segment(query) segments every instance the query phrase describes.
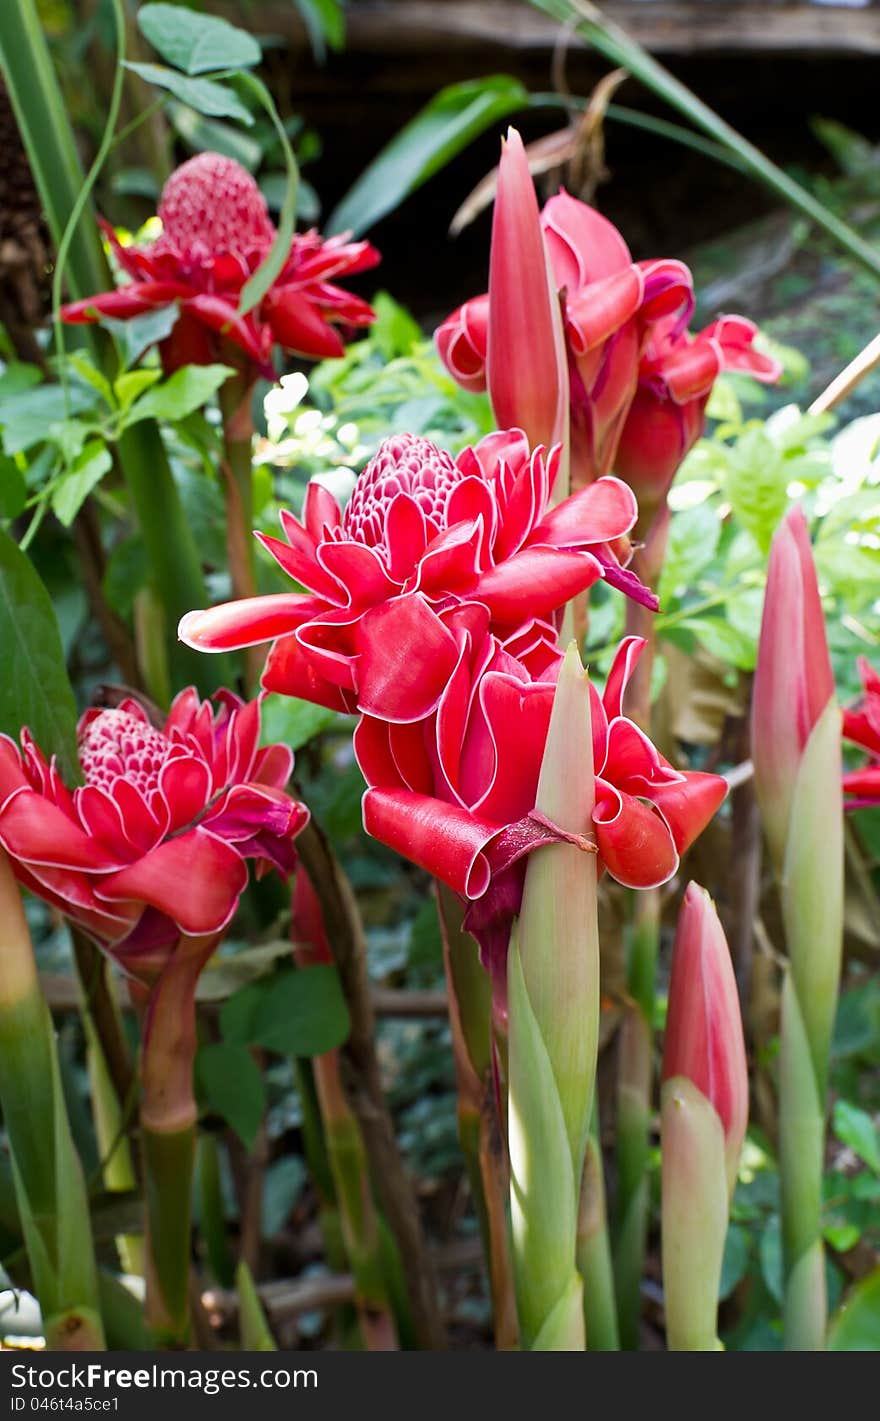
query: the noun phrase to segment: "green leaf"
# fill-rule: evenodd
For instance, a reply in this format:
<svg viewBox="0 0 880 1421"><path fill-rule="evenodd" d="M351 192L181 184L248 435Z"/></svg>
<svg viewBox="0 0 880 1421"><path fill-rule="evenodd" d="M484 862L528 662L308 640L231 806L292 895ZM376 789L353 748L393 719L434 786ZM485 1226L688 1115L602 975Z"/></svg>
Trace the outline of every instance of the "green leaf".
<svg viewBox="0 0 880 1421"><path fill-rule="evenodd" d="M173 127L190 148L197 152L209 151L218 153L238 162L250 172L254 172L260 164L263 153L262 145L256 140L229 124L202 116L188 106L170 101L166 111Z"/></svg>
<svg viewBox="0 0 880 1421"><path fill-rule="evenodd" d="M262 54L260 45L250 34L220 18L199 13L178 4L155 3L140 7L137 14L137 23L143 35L169 64L191 76L219 70L246 68L259 64Z"/></svg>
<svg viewBox="0 0 880 1421"><path fill-rule="evenodd" d="M828 1351L880 1351L880 1268L876 1268L873 1272L854 1286L849 1292L840 1308L832 1320L826 1344Z"/></svg>
<svg viewBox="0 0 880 1421"><path fill-rule="evenodd" d="M178 370L166 381L159 385L155 385L135 401L126 416L123 427L128 427L141 420L148 419L181 420L204 405L233 372L230 367L223 365L188 365Z"/></svg>
<svg viewBox="0 0 880 1421"><path fill-rule="evenodd" d="M246 1046L224 1041L202 1047L197 1053L195 1067L196 1080L208 1105L228 1123L248 1150L252 1149L267 1106L263 1075Z"/></svg>
<svg viewBox="0 0 880 1421"><path fill-rule="evenodd" d="M305 1057L322 1054L341 1045L350 1031L350 1020L336 968L330 964L321 964L309 968L278 973L270 981L259 984L262 989L251 1024L252 1043L285 1055Z"/></svg>
<svg viewBox="0 0 880 1421"><path fill-rule="evenodd" d="M265 982L257 980L247 984L232 993L220 1008L219 1019L221 1033L225 1041L232 1044L248 1045L255 1042L255 1022L258 1009L263 1000L266 988Z"/></svg>
<svg viewBox="0 0 880 1421"><path fill-rule="evenodd" d="M115 397L121 410L125 412L138 397L162 378L162 371L157 368L150 368L127 371L118 377L113 386Z"/></svg>
<svg viewBox="0 0 880 1421"><path fill-rule="evenodd" d="M0 517L11 519L17 517L24 507L27 499L27 491L23 475L14 459L4 454L0 454Z"/></svg>
<svg viewBox="0 0 880 1421"><path fill-rule="evenodd" d="M59 385L42 385L7 395L0 390L0 424L3 428L2 441L4 451L9 455L26 451L46 439L53 426L69 422L68 418L94 406L94 397L82 389L71 386L66 391Z"/></svg>
<svg viewBox="0 0 880 1421"><path fill-rule="evenodd" d="M869 1114L844 1099L839 1099L834 1105L833 1120L834 1131L840 1141L846 1145L875 1172L880 1173L880 1131Z"/></svg>
<svg viewBox="0 0 880 1421"><path fill-rule="evenodd" d="M110 408L114 407L113 389L108 379L95 366L87 356L74 350L66 356L67 363L79 374L82 379L96 391Z"/></svg>
<svg viewBox="0 0 880 1421"><path fill-rule="evenodd" d="M315 60L319 64L324 64L326 57L326 50L328 46L336 52L344 48L345 36L345 16L340 0L294 0L307 31Z"/></svg>
<svg viewBox="0 0 880 1421"><path fill-rule="evenodd" d="M729 623L716 616L703 616L685 619L678 623L679 630L691 631L701 646L710 654L727 664L746 671L754 669L756 658L756 646L753 640Z"/></svg>
<svg viewBox="0 0 880 1421"><path fill-rule="evenodd" d="M715 508L706 502L675 513L670 522L668 543L659 592L661 606L665 608L671 599L686 592L715 555L721 532L721 521Z"/></svg>
<svg viewBox="0 0 880 1421"><path fill-rule="evenodd" d="M49 595L28 558L5 532L0 531L0 645L3 649L3 674L0 678L0 730L17 740L21 727L28 726L46 756L58 755L61 774L69 785L77 781L80 773L76 744L76 707L65 665L57 623Z"/></svg>
<svg viewBox="0 0 880 1421"><path fill-rule="evenodd" d="M136 363L147 349L164 339L169 335L179 316L178 306L172 303L126 321L101 316L98 323L113 336L119 350L123 368L127 370Z"/></svg>
<svg viewBox="0 0 880 1421"><path fill-rule="evenodd" d="M68 527L72 524L81 506L91 491L112 467L112 455L101 439L93 439L86 444L67 473L62 477L52 495L52 509L63 526Z"/></svg>
<svg viewBox="0 0 880 1421"><path fill-rule="evenodd" d="M331 214L326 226L330 234L352 229L358 235L365 232L444 166L486 129L501 122L511 113L529 106L531 96L519 80L503 74L454 84L441 90L416 117L400 131L364 171Z"/></svg>
<svg viewBox="0 0 880 1421"><path fill-rule="evenodd" d="M261 744L266 745L278 742L286 743L294 752L332 724L338 719L338 712L290 697L270 693L264 698L261 709Z"/></svg>
<svg viewBox="0 0 880 1421"><path fill-rule="evenodd" d="M723 1301L731 1294L747 1272L751 1253L751 1242L748 1230L735 1223L731 1223L728 1228L725 1243L719 1289L719 1301Z"/></svg>
<svg viewBox="0 0 880 1421"><path fill-rule="evenodd" d="M778 1216L774 1215L768 1220L760 1237L759 1253L762 1275L770 1293L779 1304L783 1301L783 1261L781 1224Z"/></svg>
<svg viewBox="0 0 880 1421"><path fill-rule="evenodd" d="M788 505L787 487L790 475L785 459L761 427L752 427L745 432L731 451L727 469L726 490L736 517L752 536L766 555L772 536Z"/></svg>
<svg viewBox="0 0 880 1421"><path fill-rule="evenodd" d="M174 70L155 64L126 61L125 67L138 75L146 81L173 94L177 98L197 111L210 117L232 117L250 127L254 121L253 116L230 88L213 80L186 77Z"/></svg>

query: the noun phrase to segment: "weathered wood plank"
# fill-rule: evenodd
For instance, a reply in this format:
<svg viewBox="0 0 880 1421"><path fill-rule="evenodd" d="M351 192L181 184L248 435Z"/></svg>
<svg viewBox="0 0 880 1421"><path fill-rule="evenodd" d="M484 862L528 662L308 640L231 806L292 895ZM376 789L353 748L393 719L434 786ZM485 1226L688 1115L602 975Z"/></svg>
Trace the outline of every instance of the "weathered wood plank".
<svg viewBox="0 0 880 1421"><path fill-rule="evenodd" d="M704 53L758 52L864 55L880 54L880 8L853 10L803 4L734 3L663 0L641 3L613 0L601 8L608 17L625 26L634 38L655 54L689 56ZM349 52L426 52L440 43L447 49L484 45L509 50L551 49L560 34L559 25L523 0L351 0L347 13ZM307 45L307 36L295 8L286 2L260 6L261 29L282 35L297 47Z"/></svg>

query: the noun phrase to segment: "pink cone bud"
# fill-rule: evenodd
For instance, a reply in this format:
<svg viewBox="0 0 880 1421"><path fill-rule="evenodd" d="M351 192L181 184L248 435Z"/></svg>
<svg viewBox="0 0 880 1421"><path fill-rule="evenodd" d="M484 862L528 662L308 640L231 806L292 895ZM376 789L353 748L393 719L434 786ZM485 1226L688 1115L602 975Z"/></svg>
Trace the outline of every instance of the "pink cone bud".
<svg viewBox="0 0 880 1421"><path fill-rule="evenodd" d="M781 870L798 767L811 732L835 691L820 597L807 524L801 509L792 508L774 535L771 549L752 700L752 750L756 788L769 845L777 871Z"/></svg>
<svg viewBox="0 0 880 1421"><path fill-rule="evenodd" d="M499 428L523 428L531 446L550 445L567 438L568 406L568 380L562 320L554 282L550 275L539 211L526 153L519 133L511 128L502 150L494 215L490 264L487 357L488 390Z"/></svg>
<svg viewBox="0 0 880 1421"><path fill-rule="evenodd" d="M662 1076L664 1082L678 1076L688 1079L715 1108L724 1132L729 1187L733 1184L748 1117L748 1077L741 1016L735 979L727 941L710 895L693 881L688 886L680 912L673 952Z"/></svg>

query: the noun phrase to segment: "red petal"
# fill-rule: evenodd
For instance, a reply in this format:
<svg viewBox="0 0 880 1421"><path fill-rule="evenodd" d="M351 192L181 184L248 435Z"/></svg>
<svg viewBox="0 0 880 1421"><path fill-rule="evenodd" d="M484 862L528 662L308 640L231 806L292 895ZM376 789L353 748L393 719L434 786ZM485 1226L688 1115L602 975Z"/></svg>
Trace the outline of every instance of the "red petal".
<svg viewBox="0 0 880 1421"><path fill-rule="evenodd" d="M118 867L121 855L111 853L74 823L55 805L30 789L22 788L8 798L0 811L0 842L11 856L28 864L99 872Z"/></svg>
<svg viewBox="0 0 880 1421"><path fill-rule="evenodd" d="M335 682L329 681L309 657L296 636L290 635L277 639L270 649L261 682L264 689L307 701L343 713L352 711L354 698Z"/></svg>
<svg viewBox="0 0 880 1421"><path fill-rule="evenodd" d="M327 603L296 594L272 594L225 603L210 609L189 612L182 618L178 628L178 638L198 651L220 652L262 643L293 631L318 610L323 610Z"/></svg>
<svg viewBox="0 0 880 1421"><path fill-rule="evenodd" d="M562 191L546 203L542 212L542 224L558 286L571 292L584 285L615 273L631 263L630 252L622 236L610 221L588 205Z"/></svg>
<svg viewBox="0 0 880 1421"><path fill-rule="evenodd" d="M233 848L203 829L195 829L162 844L130 866L102 881L98 896L109 901L131 901L151 905L172 919L185 934L196 936L220 931L231 918L247 882L247 868L241 857Z"/></svg>
<svg viewBox="0 0 880 1421"><path fill-rule="evenodd" d="M621 641L618 647L608 674L602 700L604 709L609 722L622 714L625 691L637 664L647 644L645 638L630 636Z"/></svg>
<svg viewBox="0 0 880 1421"><path fill-rule="evenodd" d="M710 774L689 771L683 773L684 782L651 788L650 797L669 825L679 854L684 854L710 821L726 796L728 786L722 777Z"/></svg>
<svg viewBox="0 0 880 1421"><path fill-rule="evenodd" d="M402 492L392 498L387 510L385 523L389 570L392 576L401 587L416 568L427 546L428 538L424 513L419 505L409 494Z"/></svg>
<svg viewBox="0 0 880 1421"><path fill-rule="evenodd" d="M161 790L169 809L169 829L174 832L192 823L196 816L203 812L210 798L212 788L210 771L205 763L192 757L181 758L167 761L160 773L159 781Z"/></svg>
<svg viewBox="0 0 880 1421"><path fill-rule="evenodd" d="M643 888L658 886L672 877L680 861L670 830L660 815L636 797L621 793L601 778L596 779L596 804L593 817L600 857L608 872L619 882L628 887Z"/></svg>
<svg viewBox="0 0 880 1421"><path fill-rule="evenodd" d="M637 267L629 266L623 270L598 281L593 281L568 295L566 303L566 318L567 330L573 351L579 357L599 347L631 319L639 309L643 295L643 283Z"/></svg>
<svg viewBox="0 0 880 1421"><path fill-rule="evenodd" d="M627 533L634 526L638 513L638 507L632 490L619 479L605 476L599 479L560 503L546 515L534 532L533 539L556 547L583 546L613 541Z"/></svg>
<svg viewBox="0 0 880 1421"><path fill-rule="evenodd" d="M565 605L571 599L588 588L602 576L601 566L590 553L535 546L524 549L509 561L492 568L478 578L471 595L488 607L493 619L507 625L514 626L534 617L546 617Z"/></svg>
<svg viewBox="0 0 880 1421"><path fill-rule="evenodd" d="M263 309L272 329L276 342L287 350L315 359L338 357L344 353L344 345L337 332L325 321L320 312L300 290L282 287L270 290L263 303Z"/></svg>
<svg viewBox="0 0 880 1421"><path fill-rule="evenodd" d="M396 596L400 590L400 584L392 580L389 576L378 553L372 548L354 542L338 543L327 542L318 546L317 555L319 563L346 591L348 606L363 608Z"/></svg>
<svg viewBox="0 0 880 1421"><path fill-rule="evenodd" d="M369 789L363 797L363 818L366 832L440 879L463 897L478 898L487 890L491 871L483 850L497 833L497 826L483 825L466 810L426 796L404 791Z"/></svg>
<svg viewBox="0 0 880 1421"><path fill-rule="evenodd" d="M358 630L358 711L392 721L412 721L421 719L433 710L459 658L455 639L419 593L394 599L367 612L361 620Z"/></svg>

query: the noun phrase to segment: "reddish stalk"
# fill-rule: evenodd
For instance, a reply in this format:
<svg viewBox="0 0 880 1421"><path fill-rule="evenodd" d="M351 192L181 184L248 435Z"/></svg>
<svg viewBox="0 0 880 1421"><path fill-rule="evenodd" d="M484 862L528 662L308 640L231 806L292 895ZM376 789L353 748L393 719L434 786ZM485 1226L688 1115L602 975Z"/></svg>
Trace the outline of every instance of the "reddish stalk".
<svg viewBox="0 0 880 1421"><path fill-rule="evenodd" d="M297 839L297 851L317 894L329 944L340 975L351 1018L351 1032L340 1052L340 1075L346 1098L360 1125L372 1175L379 1189L385 1215L400 1253L418 1344L425 1350L444 1350L447 1341L440 1313L433 1265L427 1250L414 1194L400 1155L392 1118L384 1096L375 1041L375 1021L366 964L366 944L353 891L325 836L313 818Z"/></svg>

